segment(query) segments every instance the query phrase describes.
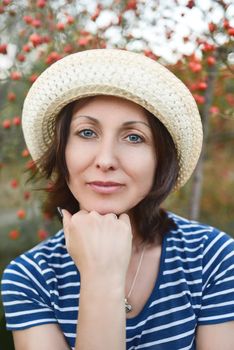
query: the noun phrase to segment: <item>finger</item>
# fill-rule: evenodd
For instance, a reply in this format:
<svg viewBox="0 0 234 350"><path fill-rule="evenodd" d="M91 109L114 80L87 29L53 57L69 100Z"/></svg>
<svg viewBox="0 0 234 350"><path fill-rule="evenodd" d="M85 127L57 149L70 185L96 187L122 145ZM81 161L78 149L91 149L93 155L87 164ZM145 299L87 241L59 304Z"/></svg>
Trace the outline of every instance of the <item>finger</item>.
<svg viewBox="0 0 234 350"><path fill-rule="evenodd" d="M80 210L76 213L84 214L88 214L89 212L87 210L83 209Z"/></svg>
<svg viewBox="0 0 234 350"><path fill-rule="evenodd" d="M63 217L63 225L64 229L65 237L67 236L69 231L69 227L72 215L65 209L61 209Z"/></svg>
<svg viewBox="0 0 234 350"><path fill-rule="evenodd" d="M113 213L109 213L104 215L107 217L110 217L115 219L119 219L118 218L117 214Z"/></svg>
<svg viewBox="0 0 234 350"><path fill-rule="evenodd" d="M130 225L131 224L130 220L129 215L128 215L125 213L124 213L119 216L119 220L120 220Z"/></svg>

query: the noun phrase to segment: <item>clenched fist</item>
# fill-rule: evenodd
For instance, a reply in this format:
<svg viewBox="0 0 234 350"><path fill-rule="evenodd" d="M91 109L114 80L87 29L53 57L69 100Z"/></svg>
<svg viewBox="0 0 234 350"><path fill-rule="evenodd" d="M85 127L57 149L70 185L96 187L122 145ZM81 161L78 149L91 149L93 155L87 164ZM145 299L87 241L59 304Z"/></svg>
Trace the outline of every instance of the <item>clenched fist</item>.
<svg viewBox="0 0 234 350"><path fill-rule="evenodd" d="M89 212L82 210L73 215L63 209L63 223L67 249L78 269L82 278L91 277L100 278L119 283L124 283L131 255L132 241L132 232L130 220L128 214L122 214L118 217L114 214L101 215L95 211Z"/></svg>

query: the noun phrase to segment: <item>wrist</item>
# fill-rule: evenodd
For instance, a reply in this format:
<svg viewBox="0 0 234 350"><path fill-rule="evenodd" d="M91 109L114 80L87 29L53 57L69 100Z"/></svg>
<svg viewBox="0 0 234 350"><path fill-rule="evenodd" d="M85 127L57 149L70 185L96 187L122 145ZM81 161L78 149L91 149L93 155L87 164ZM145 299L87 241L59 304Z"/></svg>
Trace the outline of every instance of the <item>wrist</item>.
<svg viewBox="0 0 234 350"><path fill-rule="evenodd" d="M97 278L97 276L93 277L90 275L83 277L81 275L81 292L86 293L98 295L102 295L117 296L124 298L125 296L125 280L118 277L114 278L113 276L110 278L103 276Z"/></svg>

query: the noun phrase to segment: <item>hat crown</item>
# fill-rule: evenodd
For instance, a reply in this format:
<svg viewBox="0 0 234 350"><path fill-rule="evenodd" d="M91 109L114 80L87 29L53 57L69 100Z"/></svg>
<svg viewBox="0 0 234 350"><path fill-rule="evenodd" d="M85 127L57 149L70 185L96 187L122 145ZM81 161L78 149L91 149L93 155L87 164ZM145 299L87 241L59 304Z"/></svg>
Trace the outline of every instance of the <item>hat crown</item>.
<svg viewBox="0 0 234 350"><path fill-rule="evenodd" d="M24 103L22 119L22 124L25 140L33 159L39 159L47 148L53 138L55 119L62 108L69 103L83 97L99 95L110 95L124 98L139 104L154 115L165 125L172 137L177 149L180 170L177 187L181 186L187 181L195 167L199 157L202 145L202 125L196 104L191 94L184 84L172 73L162 65L142 54L116 49L96 49L83 51L69 55L58 61L45 70L34 83L29 91Z"/></svg>

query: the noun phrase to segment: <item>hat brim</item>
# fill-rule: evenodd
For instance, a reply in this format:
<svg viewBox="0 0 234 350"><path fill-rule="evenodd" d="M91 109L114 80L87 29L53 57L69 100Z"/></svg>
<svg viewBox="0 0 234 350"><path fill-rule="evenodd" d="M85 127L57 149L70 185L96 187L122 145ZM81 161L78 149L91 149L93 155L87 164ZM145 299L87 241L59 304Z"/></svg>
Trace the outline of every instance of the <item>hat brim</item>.
<svg viewBox="0 0 234 350"><path fill-rule="evenodd" d="M67 56L52 65L42 73L32 86L25 100L22 115L22 124L25 140L30 153L34 160L39 159L46 150L53 139L55 121L58 114L64 106L71 102L87 96L104 95L116 96L127 99L140 105L157 117L164 125L171 135L178 153L179 174L175 189L177 189L185 184L191 175L198 161L202 146L202 124L196 103L190 92L178 78L166 68L153 60L143 55L123 50L111 49L97 49L84 51Z"/></svg>

